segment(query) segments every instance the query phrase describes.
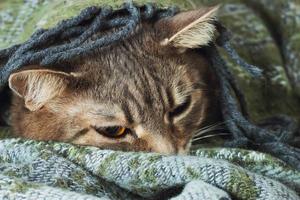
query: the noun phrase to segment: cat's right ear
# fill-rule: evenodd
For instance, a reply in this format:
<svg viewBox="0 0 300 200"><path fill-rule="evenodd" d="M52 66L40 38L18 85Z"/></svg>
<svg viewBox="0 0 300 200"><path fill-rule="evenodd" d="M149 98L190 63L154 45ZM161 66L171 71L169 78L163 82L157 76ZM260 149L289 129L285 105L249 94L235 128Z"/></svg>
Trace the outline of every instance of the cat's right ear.
<svg viewBox="0 0 300 200"><path fill-rule="evenodd" d="M162 35L161 41L161 45L166 46L172 46L181 49L181 50L197 48L205 46L214 41L217 31L214 23L219 7L218 5L213 7L201 8L180 13L172 17L162 19L156 23L156 28Z"/></svg>
<svg viewBox="0 0 300 200"><path fill-rule="evenodd" d="M24 99L25 105L29 110L34 111L39 110L46 102L60 94L64 91L71 80L72 80L73 76L69 74L62 72L55 71L44 69L35 69L33 70L26 70L14 73L10 75L9 80L9 86L12 91L17 95Z"/></svg>

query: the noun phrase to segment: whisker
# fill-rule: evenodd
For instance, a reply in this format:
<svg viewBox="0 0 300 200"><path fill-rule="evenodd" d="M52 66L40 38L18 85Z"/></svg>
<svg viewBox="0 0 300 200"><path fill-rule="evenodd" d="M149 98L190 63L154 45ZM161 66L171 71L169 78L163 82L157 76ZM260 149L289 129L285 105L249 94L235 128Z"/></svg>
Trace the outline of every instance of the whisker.
<svg viewBox="0 0 300 200"><path fill-rule="evenodd" d="M197 132L208 129L214 127L216 127L224 123L222 122L214 124L213 124L203 127L201 127L201 128L197 130Z"/></svg>
<svg viewBox="0 0 300 200"><path fill-rule="evenodd" d="M195 131L194 136L194 137L204 134L202 133L207 133L207 132L215 130L219 130L219 128L224 128L223 125L224 125L226 121L222 122L221 122L206 126L199 129ZM221 126L223 127L220 127Z"/></svg>
<svg viewBox="0 0 300 200"><path fill-rule="evenodd" d="M218 133L216 134L206 135L202 137L194 138L193 137L192 142L194 142L205 139L218 136L227 136L231 134L229 133Z"/></svg>
<svg viewBox="0 0 300 200"><path fill-rule="evenodd" d="M227 121L220 122L206 126L201 128L194 132L193 140L194 139L200 138L204 136L204 134L214 131L224 130L222 129L226 128L225 126L226 122L233 121L231 120L225 120Z"/></svg>
<svg viewBox="0 0 300 200"><path fill-rule="evenodd" d="M224 127L222 127L218 128L212 129L201 131L201 133L193 137L193 138L197 138L207 135L207 133L210 133L214 131L223 131L224 129Z"/></svg>

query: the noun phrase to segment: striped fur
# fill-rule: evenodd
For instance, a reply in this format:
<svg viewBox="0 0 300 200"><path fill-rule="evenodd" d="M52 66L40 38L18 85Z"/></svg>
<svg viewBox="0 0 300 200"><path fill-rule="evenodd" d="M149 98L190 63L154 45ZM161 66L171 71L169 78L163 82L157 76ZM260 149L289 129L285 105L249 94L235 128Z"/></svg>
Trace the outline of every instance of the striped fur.
<svg viewBox="0 0 300 200"><path fill-rule="evenodd" d="M191 139L194 133L206 124L210 122L211 116L216 116L218 95L217 84L214 76L205 57L192 49L183 52L177 51L177 47L170 45L161 46L161 41L168 36L168 31L162 31L162 24L169 23L165 21L154 24L141 24L129 39L96 51L88 57L81 58L69 64L72 68L68 66L58 69L65 72L73 71L65 77L67 81L50 81L61 85L56 85L57 88L64 88L56 96L50 95L43 103L41 108L37 110L29 110L24 103L24 96L15 96L12 108L12 120L15 134L23 137L40 140L55 140L114 149L133 151L153 151L165 153L186 153L189 148ZM132 132L121 138L110 138L100 134L93 127L122 126L130 128ZM44 74L37 71L36 73L30 75L34 80L47 81ZM39 83L31 84L36 94L45 94L44 88L38 87ZM13 77L18 77L23 72L14 73ZM192 21L187 21L188 25Z"/></svg>

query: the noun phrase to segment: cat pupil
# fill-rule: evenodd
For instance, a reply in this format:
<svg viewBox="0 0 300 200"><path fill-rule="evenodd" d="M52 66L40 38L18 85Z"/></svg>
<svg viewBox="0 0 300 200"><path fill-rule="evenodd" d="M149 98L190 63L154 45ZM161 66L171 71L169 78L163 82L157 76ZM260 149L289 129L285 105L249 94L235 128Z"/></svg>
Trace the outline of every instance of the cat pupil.
<svg viewBox="0 0 300 200"><path fill-rule="evenodd" d="M109 127L105 128L105 131L110 135L115 135L121 132L122 131L122 127L114 126L116 127Z"/></svg>
<svg viewBox="0 0 300 200"><path fill-rule="evenodd" d="M120 137L124 135L128 132L128 129L124 127L118 126L113 126L111 127L95 127L95 130L100 134L104 135L104 136L113 138Z"/></svg>

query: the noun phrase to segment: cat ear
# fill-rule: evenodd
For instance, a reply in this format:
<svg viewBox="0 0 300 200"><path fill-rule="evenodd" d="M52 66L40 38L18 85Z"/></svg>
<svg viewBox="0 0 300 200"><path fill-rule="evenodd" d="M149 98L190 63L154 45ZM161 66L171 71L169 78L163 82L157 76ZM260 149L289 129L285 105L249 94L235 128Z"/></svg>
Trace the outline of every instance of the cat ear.
<svg viewBox="0 0 300 200"><path fill-rule="evenodd" d="M17 95L23 98L25 102L25 106L31 111L35 111L39 109L49 100L53 98L58 95L65 90L67 86L70 81L72 76L66 73L44 69L38 69L36 70L26 70L14 73L10 75L9 80L9 86L12 91Z"/></svg>
<svg viewBox="0 0 300 200"><path fill-rule="evenodd" d="M206 46L207 45L214 40L216 29L214 22L219 6L214 6L216 7L205 8L184 12L179 13L173 17L163 20L159 22L159 26L161 30L167 30L168 32L167 38L164 39L161 44L164 45L171 45L182 49L193 48L198 48L202 46Z"/></svg>

